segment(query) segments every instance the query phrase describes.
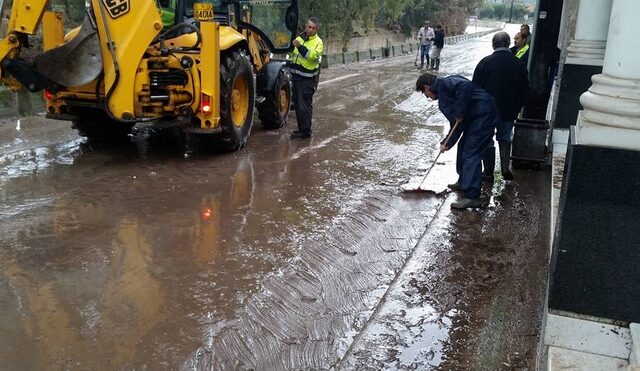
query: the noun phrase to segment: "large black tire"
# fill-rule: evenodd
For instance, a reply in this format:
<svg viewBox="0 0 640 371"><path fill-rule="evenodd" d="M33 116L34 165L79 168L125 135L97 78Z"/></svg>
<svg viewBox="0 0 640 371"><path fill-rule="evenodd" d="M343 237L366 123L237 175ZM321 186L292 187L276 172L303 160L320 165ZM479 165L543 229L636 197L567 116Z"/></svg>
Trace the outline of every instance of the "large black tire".
<svg viewBox="0 0 640 371"><path fill-rule="evenodd" d="M99 143L104 142L108 143L115 142L124 142L129 140L129 135L133 126L133 123L124 123L115 121L109 118L106 113L96 110L83 112L80 119L72 121L72 128L76 129L79 135L86 138L91 142Z"/></svg>
<svg viewBox="0 0 640 371"><path fill-rule="evenodd" d="M288 121L289 110L291 105L292 93L290 79L284 69L279 72L277 80L273 91L264 92L265 101L258 105L259 118L263 126L272 129L277 129L283 127Z"/></svg>
<svg viewBox="0 0 640 371"><path fill-rule="evenodd" d="M255 104L255 79L250 61L245 51L241 49L222 54L222 62L220 68L221 77L220 88L220 105L221 127L223 131L219 138L219 145L223 150L234 151L243 148L247 143L253 123L253 115Z"/></svg>

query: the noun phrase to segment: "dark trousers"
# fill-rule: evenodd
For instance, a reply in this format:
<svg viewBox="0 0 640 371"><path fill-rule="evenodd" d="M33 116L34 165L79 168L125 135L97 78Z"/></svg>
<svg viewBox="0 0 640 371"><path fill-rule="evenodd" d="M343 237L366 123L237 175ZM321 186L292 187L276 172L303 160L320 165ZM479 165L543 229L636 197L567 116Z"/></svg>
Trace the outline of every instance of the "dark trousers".
<svg viewBox="0 0 640 371"><path fill-rule="evenodd" d="M456 169L459 176L459 183L467 198L471 198L476 199L480 197L482 181L482 158L485 151L491 143L495 127L491 126L483 126L482 120L479 122L474 122L470 123L469 127L463 134L458 143Z"/></svg>
<svg viewBox="0 0 640 371"><path fill-rule="evenodd" d="M500 142L511 143L511 134L513 130L514 122L513 120L509 121L500 121L497 127L495 136L497 141ZM492 140L489 147L494 147L494 143Z"/></svg>
<svg viewBox="0 0 640 371"><path fill-rule="evenodd" d="M427 63L428 66L430 62L429 57L429 53L431 46L430 44L425 44L427 45L420 45L421 51L421 66L423 66L426 57Z"/></svg>
<svg viewBox="0 0 640 371"><path fill-rule="evenodd" d="M296 117L298 126L298 130L306 134L311 134L313 106L313 96L316 90L316 78L312 77L303 77L292 73L293 91L293 101L296 113Z"/></svg>

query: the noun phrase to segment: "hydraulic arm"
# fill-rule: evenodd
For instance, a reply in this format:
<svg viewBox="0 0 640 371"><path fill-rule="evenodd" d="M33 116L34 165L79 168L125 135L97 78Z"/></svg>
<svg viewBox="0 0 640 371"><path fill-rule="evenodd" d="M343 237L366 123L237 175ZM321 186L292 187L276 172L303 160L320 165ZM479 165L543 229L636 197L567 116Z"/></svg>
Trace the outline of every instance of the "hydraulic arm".
<svg viewBox="0 0 640 371"><path fill-rule="evenodd" d="M48 0L36 0L32 1L26 0L14 0L13 3L5 37L0 42L0 77L4 83L15 89L19 88L20 84L11 79L7 78L5 62L8 59L18 58L21 47L28 46L28 35L34 35L39 25L48 5ZM7 9L5 0L0 0L0 15L4 20L4 14Z"/></svg>

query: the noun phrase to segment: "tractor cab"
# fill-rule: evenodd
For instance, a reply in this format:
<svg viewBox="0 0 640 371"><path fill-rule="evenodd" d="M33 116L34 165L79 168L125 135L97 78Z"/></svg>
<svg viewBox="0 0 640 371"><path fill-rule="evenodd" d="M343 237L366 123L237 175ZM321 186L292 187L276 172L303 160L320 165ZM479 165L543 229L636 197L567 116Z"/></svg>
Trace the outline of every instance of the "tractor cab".
<svg viewBox="0 0 640 371"><path fill-rule="evenodd" d="M284 53L290 50L291 42L296 36L298 18L297 7L297 0L276 0L266 1L244 0L160 0L162 11L161 17L164 26L169 27L184 23L191 23L198 24L204 12L211 8L213 20L221 25L231 26L240 31L246 29L258 34L262 42L266 43L272 53Z"/></svg>

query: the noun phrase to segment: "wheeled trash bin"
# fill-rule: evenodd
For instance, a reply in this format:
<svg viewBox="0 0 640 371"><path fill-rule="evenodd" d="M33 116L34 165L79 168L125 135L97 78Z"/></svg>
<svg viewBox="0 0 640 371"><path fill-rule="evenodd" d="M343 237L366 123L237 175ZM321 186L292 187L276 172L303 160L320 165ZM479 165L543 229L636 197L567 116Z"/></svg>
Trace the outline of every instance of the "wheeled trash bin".
<svg viewBox="0 0 640 371"><path fill-rule="evenodd" d="M545 120L521 118L514 123L514 132L511 155L512 165L515 168L540 168L546 159L547 145L546 141L549 127L549 122Z"/></svg>

